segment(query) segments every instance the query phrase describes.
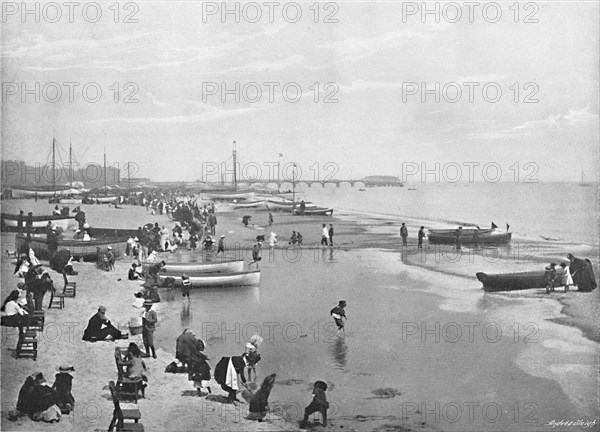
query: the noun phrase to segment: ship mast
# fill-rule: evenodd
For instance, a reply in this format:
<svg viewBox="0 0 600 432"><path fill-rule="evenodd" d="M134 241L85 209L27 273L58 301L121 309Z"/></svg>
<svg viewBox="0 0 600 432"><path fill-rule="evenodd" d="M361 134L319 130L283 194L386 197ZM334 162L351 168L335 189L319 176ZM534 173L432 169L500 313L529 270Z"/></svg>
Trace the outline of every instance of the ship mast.
<svg viewBox="0 0 600 432"><path fill-rule="evenodd" d="M72 146L71 139L70 139L69 158L70 176L70 187L72 190L73 186L73 175L72 156Z"/></svg>
<svg viewBox="0 0 600 432"><path fill-rule="evenodd" d="M233 190L237 192L237 177L236 158L236 141L233 141Z"/></svg>
<svg viewBox="0 0 600 432"><path fill-rule="evenodd" d="M106 162L106 158L105 147L104 149L104 168L103 166L104 172L104 178L105 194L105 198L107 195L107 183Z"/></svg>
<svg viewBox="0 0 600 432"><path fill-rule="evenodd" d="M53 173L52 180L52 188L54 192L54 196L56 196L56 190L55 185L56 181L55 162L55 139L53 136L52 149L52 175Z"/></svg>

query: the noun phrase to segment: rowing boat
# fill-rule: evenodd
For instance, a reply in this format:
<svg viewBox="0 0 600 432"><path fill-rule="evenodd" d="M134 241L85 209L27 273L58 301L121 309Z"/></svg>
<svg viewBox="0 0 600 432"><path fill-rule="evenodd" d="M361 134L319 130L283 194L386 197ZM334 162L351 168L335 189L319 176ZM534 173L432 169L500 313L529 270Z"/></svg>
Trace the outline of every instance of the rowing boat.
<svg viewBox="0 0 600 432"><path fill-rule="evenodd" d="M490 229L465 228L460 231L462 232L461 237L466 234L469 235L473 235L474 232L478 230L480 235L483 234L489 234L494 230ZM456 232L456 228L452 229L428 229L429 232L438 235L452 235Z"/></svg>
<svg viewBox="0 0 600 432"><path fill-rule="evenodd" d="M545 271L534 271L532 272L526 272L502 274L488 274L481 272L476 274L477 279L483 283L483 289L487 292L505 291L520 290L540 288L545 288L547 284L545 277Z"/></svg>
<svg viewBox="0 0 600 432"><path fill-rule="evenodd" d="M225 200L244 199L249 200L255 198L255 192L224 192L217 193L204 193L204 197L211 200Z"/></svg>
<svg viewBox="0 0 600 432"><path fill-rule="evenodd" d="M69 223L75 217L68 215L34 215L32 218L32 226L33 230L38 230L45 229L49 221L53 224L65 231L68 229ZM19 216L10 214L3 213L1 214L2 224L2 231L16 231L17 229ZM26 221L28 217L24 215L23 220L23 230L25 230Z"/></svg>
<svg viewBox="0 0 600 432"><path fill-rule="evenodd" d="M87 241L81 239L69 238L62 238L58 240L58 250L65 249L69 250L74 260L96 261L98 257L98 249L103 253L110 245L116 258L124 255L126 248L129 235L135 234L135 230L118 230L93 228L94 239ZM37 257L41 259L49 259L51 255L47 244L45 235L41 236L33 235L30 240L30 246L34 251ZM16 249L19 250L27 243L27 236L16 234Z"/></svg>
<svg viewBox="0 0 600 432"><path fill-rule="evenodd" d="M171 276L175 275L179 276L183 273L232 273L243 271L244 265L244 260L228 260L226 261L204 262L191 262L187 263L183 262L179 262L167 263L163 269L167 274ZM145 268L156 263L145 262L143 265L145 271Z"/></svg>
<svg viewBox="0 0 600 432"><path fill-rule="evenodd" d="M36 196L41 198L44 197L61 196L65 196L73 193L73 191L70 187L66 186L57 186L53 187L47 186L36 186L38 187L24 188L11 188L12 198L27 198Z"/></svg>
<svg viewBox="0 0 600 432"><path fill-rule="evenodd" d="M496 231L480 230L477 240L475 238L473 232L475 231L466 231L464 228L460 236L460 241L461 245L499 245L511 243L512 233L502 232ZM455 230L450 233L437 233L430 230L428 238L430 244L455 244L456 242Z"/></svg>
<svg viewBox="0 0 600 432"><path fill-rule="evenodd" d="M313 208L307 208L303 211L301 212L298 208L294 209L293 213L294 215L305 216L320 216L327 215L332 216L333 212L332 208L319 207L315 207Z"/></svg>
<svg viewBox="0 0 600 432"><path fill-rule="evenodd" d="M269 210L282 210L291 212L294 207L299 207L301 204L301 202L296 202L289 200L280 200L266 199L266 205ZM304 202L306 208L315 208L318 207L310 202Z"/></svg>
<svg viewBox="0 0 600 432"><path fill-rule="evenodd" d="M234 202L231 204L232 208L257 208L262 206L265 205L265 200L258 200L256 201L242 201Z"/></svg>
<svg viewBox="0 0 600 432"><path fill-rule="evenodd" d="M251 271L245 271L233 273L214 273L188 274L192 287L213 287L236 286L241 286L258 285L260 282L260 270L255 270ZM182 285L182 278L175 278L175 285ZM171 276L161 274L160 276L161 280Z"/></svg>

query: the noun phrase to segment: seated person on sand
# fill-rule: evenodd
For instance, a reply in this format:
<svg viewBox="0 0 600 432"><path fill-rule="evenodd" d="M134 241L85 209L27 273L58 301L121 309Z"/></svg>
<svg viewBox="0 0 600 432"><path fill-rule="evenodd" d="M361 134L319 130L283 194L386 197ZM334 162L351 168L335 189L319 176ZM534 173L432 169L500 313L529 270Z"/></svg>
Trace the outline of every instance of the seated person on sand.
<svg viewBox="0 0 600 432"><path fill-rule="evenodd" d="M305 408L304 417L300 424L300 429L306 429L308 425L309 416L312 414L317 412L321 414L323 420L322 422L322 426L327 426L327 411L329 407L326 396L327 384L322 381L315 381L313 388L313 399L311 403Z"/></svg>
<svg viewBox="0 0 600 432"><path fill-rule="evenodd" d="M128 280L136 280L140 279L141 275L138 271L137 268L138 267L136 263L132 263L132 265L128 272Z"/></svg>
<svg viewBox="0 0 600 432"><path fill-rule="evenodd" d="M47 385L46 381L42 374L38 372L26 378L25 382L20 390L17 403L16 410L10 412L8 416L9 420L14 421L22 416L27 415L34 421L57 422L61 419L61 412L58 406L60 400L56 391Z"/></svg>
<svg viewBox="0 0 600 432"><path fill-rule="evenodd" d="M64 364L57 367L56 369L58 373L55 376L55 381L52 387L56 392L59 400L57 404L63 414L67 414L72 411L75 403L75 400L72 394L72 386L73 376L70 374L76 371L73 366L68 364Z"/></svg>
<svg viewBox="0 0 600 432"><path fill-rule="evenodd" d="M147 369L145 362L142 360L143 354L139 348L135 343L131 342L128 347L128 355L127 359L129 362L126 372L126 376L131 379L142 378L145 386L147 385L148 379L145 373Z"/></svg>
<svg viewBox="0 0 600 432"><path fill-rule="evenodd" d="M106 317L106 309L104 306L100 306L97 313L90 318L88 325L84 332L83 339L85 341L89 341L94 342L100 340L113 340L122 338L121 332L115 327L111 323Z"/></svg>
<svg viewBox="0 0 600 432"><path fill-rule="evenodd" d="M6 299L1 309L3 313L1 319L1 326L18 327L21 329L27 324L27 311L22 308L18 303L20 292L19 290L13 290Z"/></svg>

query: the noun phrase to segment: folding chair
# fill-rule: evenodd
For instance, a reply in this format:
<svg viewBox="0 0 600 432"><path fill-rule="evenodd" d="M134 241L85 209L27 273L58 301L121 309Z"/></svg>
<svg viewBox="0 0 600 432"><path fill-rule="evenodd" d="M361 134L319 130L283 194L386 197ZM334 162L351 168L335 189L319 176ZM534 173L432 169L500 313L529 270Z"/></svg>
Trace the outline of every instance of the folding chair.
<svg viewBox="0 0 600 432"><path fill-rule="evenodd" d="M141 418L141 413L138 408L129 409L125 409L121 408L115 383L114 381L109 381L109 387L114 406L115 412L120 409L121 413L121 421L128 420L133 420L137 424ZM115 416L113 412L113 421L115 421Z"/></svg>
<svg viewBox="0 0 600 432"><path fill-rule="evenodd" d="M64 284L63 293L64 297L75 298L76 296L76 282L70 282L67 277L66 273L63 271L62 275L63 273Z"/></svg>
<svg viewBox="0 0 600 432"><path fill-rule="evenodd" d="M65 296L64 293L53 290L52 292L48 309L50 309L53 307L61 309L65 308L64 307L64 300Z"/></svg>

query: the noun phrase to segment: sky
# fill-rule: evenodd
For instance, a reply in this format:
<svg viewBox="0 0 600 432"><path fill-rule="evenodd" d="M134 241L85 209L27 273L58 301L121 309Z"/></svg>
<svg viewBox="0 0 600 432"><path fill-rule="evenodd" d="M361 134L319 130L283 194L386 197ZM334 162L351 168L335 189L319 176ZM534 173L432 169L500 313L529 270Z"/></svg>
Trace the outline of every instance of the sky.
<svg viewBox="0 0 600 432"><path fill-rule="evenodd" d="M71 141L77 164L102 163L104 148L111 166L136 163L136 175L159 181L218 180L220 173L230 168L234 140L241 177L255 177L259 166L262 177L275 176L275 164L296 163L303 178L357 178L374 174L394 175L417 182L427 170L438 173L442 179L520 181L527 177L542 181L579 181L583 170L588 181L597 178L599 159L599 2L562 2L496 3L500 7L470 7L463 3L427 3L428 14L419 2L287 2L227 3L228 14L221 2L143 2L98 2L99 9L82 2L71 10L62 3L29 3L30 13L23 14L21 2L3 2L1 74L2 78L1 132L2 160L20 159L32 163L46 163L53 137L58 141L64 158Z"/></svg>

